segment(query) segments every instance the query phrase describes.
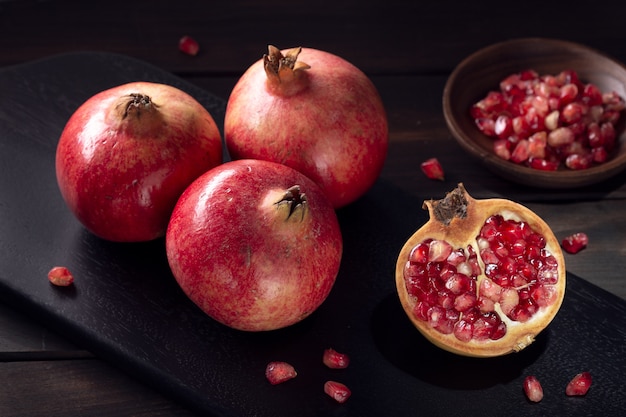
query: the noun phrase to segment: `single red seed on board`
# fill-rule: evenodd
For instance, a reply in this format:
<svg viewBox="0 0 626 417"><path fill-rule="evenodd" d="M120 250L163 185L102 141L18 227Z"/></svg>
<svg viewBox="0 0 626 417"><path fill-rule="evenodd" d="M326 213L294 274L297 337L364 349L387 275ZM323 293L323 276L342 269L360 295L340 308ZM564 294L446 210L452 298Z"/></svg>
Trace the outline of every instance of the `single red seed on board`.
<svg viewBox="0 0 626 417"><path fill-rule="evenodd" d="M186 54L194 56L198 54L199 50L199 45L197 41L193 38L189 36L185 35L186 36L181 37L179 41L179 50Z"/></svg>
<svg viewBox="0 0 626 417"><path fill-rule="evenodd" d="M592 381L591 374L588 372L583 372L574 376L574 378L570 381L566 387L566 395L571 396L581 396L585 395L588 391L591 385Z"/></svg>
<svg viewBox="0 0 626 417"><path fill-rule="evenodd" d="M538 379L534 376L528 376L524 379L523 388L525 393L528 399L533 402L540 402L543 398L543 390L541 385Z"/></svg>
<svg viewBox="0 0 626 417"><path fill-rule="evenodd" d="M68 268L60 266L54 266L48 273L48 278L50 282L54 285L59 286L68 286L72 284L74 280L74 278Z"/></svg>
<svg viewBox="0 0 626 417"><path fill-rule="evenodd" d="M273 361L268 364L266 368L265 375L267 379L272 385L276 385L284 382L294 378L297 376L297 373L292 365L286 362L280 361Z"/></svg>
<svg viewBox="0 0 626 417"><path fill-rule="evenodd" d="M424 173L428 178L443 181L444 179L444 172L442 166L437 158L431 158L421 163L421 168Z"/></svg>
<svg viewBox="0 0 626 417"><path fill-rule="evenodd" d="M332 398L339 403L345 403L351 395L351 390L344 384L339 382L333 381L327 381L324 385L324 392Z"/></svg>
<svg viewBox="0 0 626 417"><path fill-rule="evenodd" d="M571 254L575 254L585 248L588 244L588 236L582 232L578 232L564 238L561 243L562 246L565 251Z"/></svg>
<svg viewBox="0 0 626 417"><path fill-rule="evenodd" d="M323 363L328 367L332 369L344 369L348 367L349 363L349 356L346 354L338 352L331 348L329 348L324 351L323 358Z"/></svg>

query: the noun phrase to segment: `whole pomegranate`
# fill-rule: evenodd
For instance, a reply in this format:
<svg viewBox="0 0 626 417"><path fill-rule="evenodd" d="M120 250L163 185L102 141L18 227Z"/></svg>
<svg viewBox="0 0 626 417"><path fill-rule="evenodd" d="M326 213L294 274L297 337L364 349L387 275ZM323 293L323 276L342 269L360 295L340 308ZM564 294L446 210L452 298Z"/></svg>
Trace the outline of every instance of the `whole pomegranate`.
<svg viewBox="0 0 626 417"><path fill-rule="evenodd" d="M566 281L565 264L559 243L546 223L529 209L517 203L503 199L474 200L460 183L457 188L440 201L425 201L425 207L429 210L430 220L409 238L399 254L396 269L396 286L401 303L410 320L425 337L439 347L460 355L480 357L498 356L523 349L534 341L535 336L547 326L558 312L564 296Z"/></svg>
<svg viewBox="0 0 626 417"><path fill-rule="evenodd" d="M258 160L238 160L225 163L201 176L183 193L173 212L166 236L166 253L173 275L184 292L203 311L216 320L232 328L247 331L273 330L295 324L313 313L324 301L333 287L341 261L343 242L335 210L319 186L298 171L280 164Z"/></svg>
<svg viewBox="0 0 626 417"><path fill-rule="evenodd" d="M369 190L381 172L388 149L388 129L386 113L376 88L365 74L344 59L324 51L306 48L295 48L283 52L269 45L269 53L250 67L235 85L228 100L225 117L225 142L232 159L252 158L282 163L303 173L320 185L336 209L349 204Z"/></svg>
<svg viewBox="0 0 626 417"><path fill-rule="evenodd" d="M179 196L189 184L204 172L222 162L222 145L220 132L208 111L190 95L172 86L157 83L133 82L108 89L91 97L72 114L61 135L56 152L56 174L61 193L70 209L87 229L105 240L129 242L147 241L164 236L171 212Z"/></svg>

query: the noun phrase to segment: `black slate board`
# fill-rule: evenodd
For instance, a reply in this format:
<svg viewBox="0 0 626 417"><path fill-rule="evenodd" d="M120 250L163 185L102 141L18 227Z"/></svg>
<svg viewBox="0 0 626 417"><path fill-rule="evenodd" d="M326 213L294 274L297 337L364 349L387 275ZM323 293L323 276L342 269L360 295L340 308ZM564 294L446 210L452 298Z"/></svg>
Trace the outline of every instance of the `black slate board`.
<svg viewBox="0 0 626 417"><path fill-rule="evenodd" d="M178 289L167 267L163 240L140 244L116 244L103 241L87 233L66 209L57 188L54 173L54 154L60 131L75 108L94 93L124 82L142 80L169 83L189 92L208 108L221 126L224 101L150 65L126 57L100 53L76 53L0 70L0 300L24 311L111 362L206 416L327 416L586 415L620 415L626 408L626 329L626 302L570 273L564 306L550 327L530 347L518 354L492 359L470 359L452 355L431 346L411 327L396 298L393 277L396 254L409 234L426 220L426 213L419 209L422 199L393 185L384 176L363 199L339 211L346 250L337 283L328 300L310 318L288 329L258 334L238 332L221 326L200 312ZM264 367L270 360L286 360L296 366L300 376L284 385L272 386L264 379ZM568 379L581 370L590 370L595 382L586 398L568 398L563 392ZM45 276L52 265L67 265L76 275L76 286L64 289L51 286ZM322 393L322 385L328 378L345 382L354 392L347 404L339 405ZM340 371L326 369L321 362L322 350L329 347L351 354L351 367ZM523 377L534 373L542 381L546 398L539 404L529 404L521 390ZM393 195L403 204L389 204L388 196Z"/></svg>

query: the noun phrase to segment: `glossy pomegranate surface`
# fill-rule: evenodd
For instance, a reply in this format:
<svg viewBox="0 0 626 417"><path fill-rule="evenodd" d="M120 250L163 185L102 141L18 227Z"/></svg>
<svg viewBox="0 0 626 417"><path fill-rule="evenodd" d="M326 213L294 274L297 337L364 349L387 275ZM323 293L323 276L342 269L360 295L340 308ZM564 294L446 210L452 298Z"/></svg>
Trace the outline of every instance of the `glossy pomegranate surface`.
<svg viewBox="0 0 626 417"><path fill-rule="evenodd" d="M382 170L388 147L388 130L386 113L376 88L365 74L344 59L324 51L308 48L297 48L281 51L270 45L268 54L254 64L243 74L230 95L226 108L224 135L229 154L234 159L250 158L266 160L284 164L302 172L322 187L335 208L345 206L363 195L374 183Z"/></svg>
<svg viewBox="0 0 626 417"><path fill-rule="evenodd" d="M186 187L201 174L222 162L222 145L220 132L208 111L190 95L172 86L154 83L136 82L115 87L92 96L73 113L62 132L56 151L56 174L61 193L68 206L81 223L93 233L106 240L130 242L146 241L164 236L174 205Z"/></svg>
<svg viewBox="0 0 626 417"><path fill-rule="evenodd" d="M167 257L174 276L186 295L212 318L232 328L248 331L272 330L295 324L313 313L327 297L333 286L340 266L343 244L338 221L333 207L320 188L312 181L294 169L272 162L256 160L239 160L225 163L201 176L183 193L173 212L166 236Z"/></svg>
<svg viewBox="0 0 626 417"><path fill-rule="evenodd" d="M534 341L535 336L548 325L557 313L564 297L566 276L563 256L558 241L546 223L529 209L517 203L503 199L476 200L470 197L461 184L441 201L425 201L431 219L409 238L399 254L396 269L396 286L401 303L410 320L427 339L444 349L461 355L481 357L497 356L521 350Z"/></svg>

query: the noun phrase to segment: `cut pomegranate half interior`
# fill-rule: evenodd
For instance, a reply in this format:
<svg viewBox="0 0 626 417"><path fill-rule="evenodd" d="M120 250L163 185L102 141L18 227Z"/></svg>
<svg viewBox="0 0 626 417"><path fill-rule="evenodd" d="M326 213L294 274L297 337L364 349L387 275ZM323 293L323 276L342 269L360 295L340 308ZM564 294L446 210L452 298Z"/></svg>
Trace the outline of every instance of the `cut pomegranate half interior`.
<svg viewBox="0 0 626 417"><path fill-rule="evenodd" d="M428 340L447 350L462 355L483 357L496 356L521 350L534 341L535 336L549 324L560 308L565 292L565 263L559 243L547 224L538 216L523 205L504 199L474 200L468 194L461 183L441 201L428 201L423 205L429 210L430 220L409 238L399 254L396 270L396 286L403 308L413 323Z"/></svg>

